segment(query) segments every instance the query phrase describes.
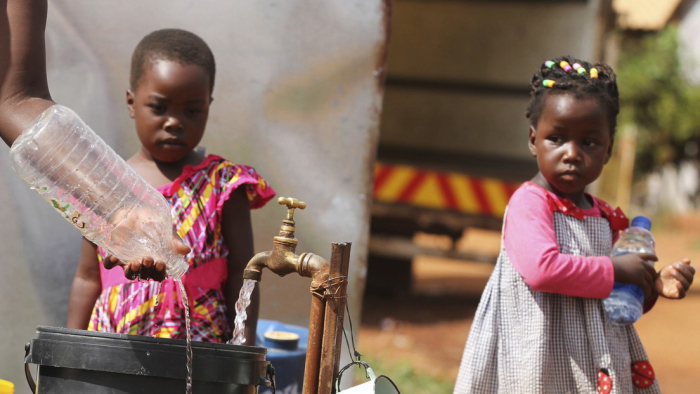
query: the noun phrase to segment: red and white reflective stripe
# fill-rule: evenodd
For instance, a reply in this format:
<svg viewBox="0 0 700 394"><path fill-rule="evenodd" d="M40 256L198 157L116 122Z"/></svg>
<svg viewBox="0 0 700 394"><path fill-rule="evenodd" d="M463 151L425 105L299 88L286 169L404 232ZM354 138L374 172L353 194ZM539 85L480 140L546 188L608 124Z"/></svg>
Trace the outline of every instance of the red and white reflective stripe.
<svg viewBox="0 0 700 394"><path fill-rule="evenodd" d="M517 188L518 184L490 178L471 177L464 174L449 172L432 171L409 166L378 163L375 167L374 187L373 191L374 199L380 202L405 204L440 210L448 210L470 214L501 217L510 198Z"/></svg>

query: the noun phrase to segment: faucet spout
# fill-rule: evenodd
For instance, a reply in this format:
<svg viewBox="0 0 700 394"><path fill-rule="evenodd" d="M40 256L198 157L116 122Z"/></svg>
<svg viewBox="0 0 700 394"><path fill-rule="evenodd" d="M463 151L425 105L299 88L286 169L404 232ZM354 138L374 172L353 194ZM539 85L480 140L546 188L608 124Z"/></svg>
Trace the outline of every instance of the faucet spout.
<svg viewBox="0 0 700 394"><path fill-rule="evenodd" d="M243 278L246 279L250 279L260 282L262 274L262 270L267 264L271 251L265 251L257 254L250 260L246 267L244 271Z"/></svg>
<svg viewBox="0 0 700 394"><path fill-rule="evenodd" d="M280 276L284 276L290 273L296 272L303 277L308 277L312 279L311 288L324 288L329 277L330 267L329 262L320 256L312 253L303 253L297 256L292 250L283 250L275 244L275 248L271 251L267 251L256 254L249 262L244 271L243 279L252 279L257 281L261 280L263 268L267 267L271 271Z"/></svg>

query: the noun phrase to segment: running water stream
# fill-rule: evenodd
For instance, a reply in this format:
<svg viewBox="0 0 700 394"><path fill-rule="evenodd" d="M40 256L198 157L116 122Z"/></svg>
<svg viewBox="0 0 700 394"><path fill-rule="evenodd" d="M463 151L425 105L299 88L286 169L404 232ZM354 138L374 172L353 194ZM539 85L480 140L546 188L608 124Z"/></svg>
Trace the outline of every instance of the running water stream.
<svg viewBox="0 0 700 394"><path fill-rule="evenodd" d="M187 294L181 279L176 279L172 278L178 283L180 290L182 304L183 304L185 313L186 331L186 355L187 359L186 364L187 371L186 386L186 394L192 394L192 359L193 357L191 341L190 321L189 310L189 302Z"/></svg>
<svg viewBox="0 0 700 394"><path fill-rule="evenodd" d="M236 303L236 313L234 335L233 339L228 342L237 345L242 345L245 341L244 330L245 332L245 322L247 318L247 314L246 310L250 303L251 296L257 281L249 279L245 279L239 295L239 299ZM193 355L191 341L190 319L189 312L189 300L184 285L180 279L174 279L180 288L181 300L184 307L186 328L186 355L187 359L186 366L187 371L186 386L186 394L192 394L192 387L193 383L192 376L192 365Z"/></svg>
<svg viewBox="0 0 700 394"><path fill-rule="evenodd" d="M240 291L239 298L235 305L236 311L235 323L233 337L229 343L236 345L241 345L246 342L245 335L245 322L247 318L247 314L246 310L251 301L251 296L257 282L256 280L250 279L244 279L242 287Z"/></svg>

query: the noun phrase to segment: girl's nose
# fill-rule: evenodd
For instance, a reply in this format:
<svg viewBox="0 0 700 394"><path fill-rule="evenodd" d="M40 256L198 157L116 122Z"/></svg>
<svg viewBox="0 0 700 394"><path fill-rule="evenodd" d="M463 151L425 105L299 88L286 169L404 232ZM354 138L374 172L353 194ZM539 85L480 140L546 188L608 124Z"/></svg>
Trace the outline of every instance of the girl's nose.
<svg viewBox="0 0 700 394"><path fill-rule="evenodd" d="M578 161L580 158L580 151L576 143L572 142L569 142L565 147L564 161L570 162L573 161Z"/></svg>
<svg viewBox="0 0 700 394"><path fill-rule="evenodd" d="M180 121L177 117L171 116L169 116L166 121L164 127L166 131L170 132L174 132L178 131L182 129L182 125Z"/></svg>

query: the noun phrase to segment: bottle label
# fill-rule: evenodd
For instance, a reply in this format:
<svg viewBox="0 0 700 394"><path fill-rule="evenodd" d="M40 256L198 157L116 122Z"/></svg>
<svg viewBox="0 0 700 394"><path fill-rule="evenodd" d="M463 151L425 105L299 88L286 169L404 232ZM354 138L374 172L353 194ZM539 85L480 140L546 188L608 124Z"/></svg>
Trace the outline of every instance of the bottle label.
<svg viewBox="0 0 700 394"><path fill-rule="evenodd" d="M55 209L62 213L66 219L73 223L76 227L83 230L86 226L85 222L81 221L80 218L82 214L77 211L75 211L69 214L67 213L69 208L71 207L71 204L66 204L63 206L56 200L52 198L51 202Z"/></svg>
<svg viewBox="0 0 700 394"><path fill-rule="evenodd" d="M74 225L78 228L80 229L84 229L86 225L85 222L84 222L80 220L81 215L82 214L77 211L76 211L71 214L69 218Z"/></svg>

